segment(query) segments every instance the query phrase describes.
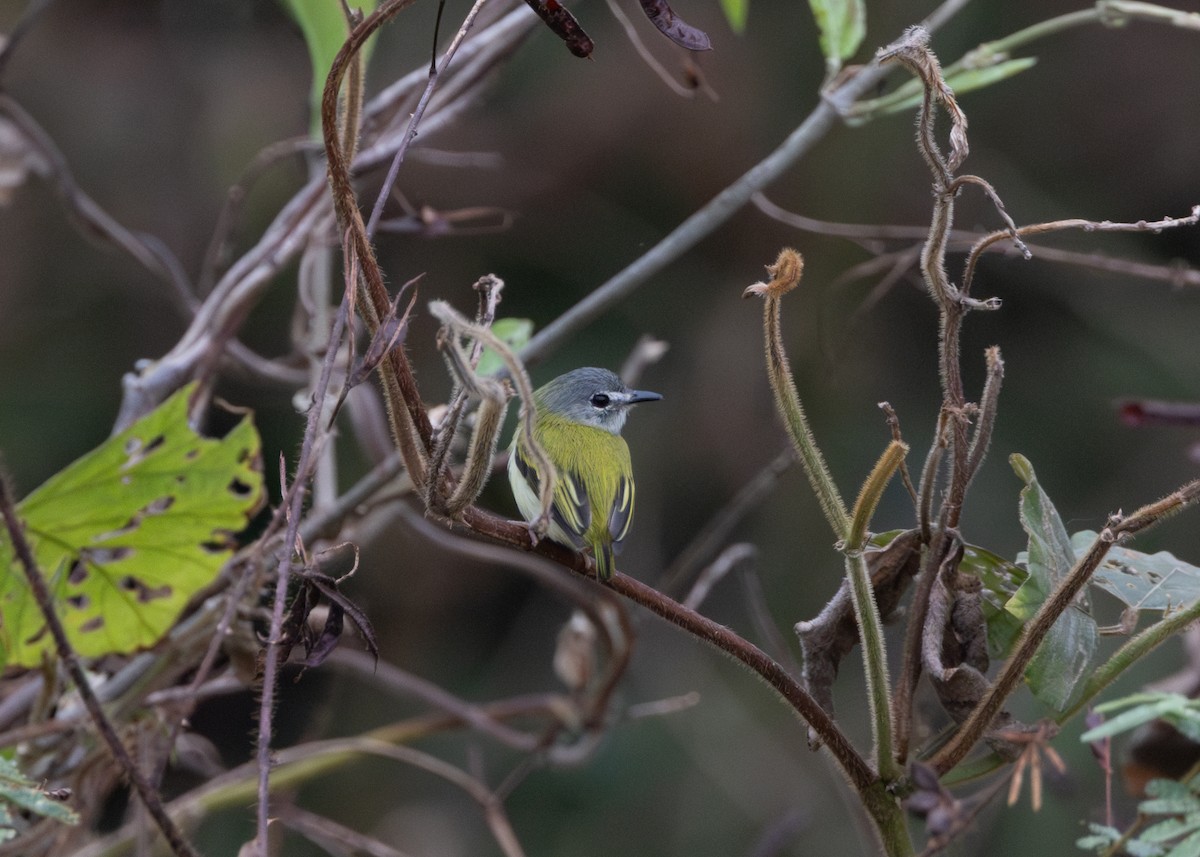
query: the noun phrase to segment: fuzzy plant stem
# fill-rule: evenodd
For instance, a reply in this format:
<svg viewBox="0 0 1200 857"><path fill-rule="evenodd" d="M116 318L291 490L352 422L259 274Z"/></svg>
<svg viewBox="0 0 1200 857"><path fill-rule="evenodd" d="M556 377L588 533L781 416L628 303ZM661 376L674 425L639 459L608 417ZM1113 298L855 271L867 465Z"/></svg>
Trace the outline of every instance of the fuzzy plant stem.
<svg viewBox="0 0 1200 857"><path fill-rule="evenodd" d="M903 461L909 448L902 442L893 440L878 461L865 482L856 501L843 549L852 598L862 646L875 749L877 771L884 782L889 783L898 779L901 773L893 754L893 729L890 704L890 681L888 673L886 648L881 621L863 549L867 538L868 526L884 489Z"/></svg>
<svg viewBox="0 0 1200 857"><path fill-rule="evenodd" d="M780 316L781 297L797 286L803 273L803 257L793 249L785 248L780 253L775 263L767 266L770 282L753 284L743 292L743 297L764 296L764 326L766 358L770 383L775 396L777 407L799 456L806 475L828 522L839 540L845 540L850 528L850 517L812 433L796 389L782 339Z"/></svg>

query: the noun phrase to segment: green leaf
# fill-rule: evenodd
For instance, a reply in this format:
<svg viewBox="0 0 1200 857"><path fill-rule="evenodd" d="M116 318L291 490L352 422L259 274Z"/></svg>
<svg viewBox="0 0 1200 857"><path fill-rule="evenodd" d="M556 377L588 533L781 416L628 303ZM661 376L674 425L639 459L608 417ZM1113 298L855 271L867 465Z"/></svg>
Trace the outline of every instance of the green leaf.
<svg viewBox="0 0 1200 857"><path fill-rule="evenodd" d="M1050 499L1041 488L1031 465L1022 455L1015 454L1009 458L1013 469L1026 484L1020 495L1019 512L1022 525L1030 537L1027 554L1029 577L1005 607L1008 612L1023 622L1030 620L1056 584L1067 576L1075 562L1075 554L1064 526ZM1057 620L1046 636L1026 671L1026 680L1037 698L1058 712L1066 708L1077 685L1088 671L1097 643L1097 627L1089 612L1085 590Z"/></svg>
<svg viewBox="0 0 1200 857"><path fill-rule="evenodd" d="M1159 846L1149 843L1144 842L1139 839L1134 839L1127 842L1124 847L1125 852L1132 857L1163 857L1165 851Z"/></svg>
<svg viewBox="0 0 1200 857"><path fill-rule="evenodd" d="M1183 818L1169 818L1148 827L1140 834L1139 838L1146 842L1159 843L1166 843L1200 829L1200 816L1195 813L1200 804L1193 797L1191 810L1166 809L1144 809L1147 803L1158 805L1158 801L1148 801L1140 805L1140 811L1145 814L1162 814L1189 813Z"/></svg>
<svg viewBox="0 0 1200 857"><path fill-rule="evenodd" d="M1131 731L1151 721L1162 718L1174 724L1182 724L1184 732L1196 732L1200 727L1200 710L1197 703L1179 694L1155 692L1145 692L1106 703L1096 708L1101 715L1127 706L1126 711L1085 732L1080 740L1087 743Z"/></svg>
<svg viewBox="0 0 1200 857"><path fill-rule="evenodd" d="M55 608L75 651L86 657L128 652L154 644L172 625L191 596L212 582L232 551L233 535L241 531L262 502L261 442L248 416L221 440L202 438L189 427L186 416L192 385L176 393L159 408L51 478L17 507L36 560L47 580ZM8 665L35 666L55 646L8 541L0 538L0 640Z"/></svg>
<svg viewBox="0 0 1200 857"><path fill-rule="evenodd" d="M956 96L990 86L1012 77L1033 67L1037 62L1036 58L1029 57L1009 60L981 68L971 68L952 73L945 80ZM923 92L921 84L914 80L909 80L879 105L879 113L885 115L914 109L922 102Z"/></svg>
<svg viewBox="0 0 1200 857"><path fill-rule="evenodd" d="M983 548L966 544L959 569L976 577L982 581L983 612L987 624L989 656L997 659L1007 657L1020 633L1024 623L1004 608L1028 577L1028 572L1019 566Z"/></svg>
<svg viewBox="0 0 1200 857"><path fill-rule="evenodd" d="M1192 604L1200 595L1200 567L1182 561L1167 551L1147 554L1114 545L1092 578L1091 583L1109 593L1127 605L1140 610L1155 611L1177 610ZM1082 531L1072 535L1071 542L1077 557L1084 555L1095 541L1096 532Z"/></svg>
<svg viewBox="0 0 1200 857"><path fill-rule="evenodd" d="M310 99L313 136L319 140L321 127L320 106L326 81L334 59L349 35L349 27L340 0L282 0L283 4L292 15L300 27L308 47L313 75L312 89ZM376 9L377 0L359 0L348 4L353 8L359 8L366 16ZM375 40L373 36L362 49L363 58L369 58Z"/></svg>
<svg viewBox="0 0 1200 857"><path fill-rule="evenodd" d="M6 804L11 804L45 817L71 825L79 824L79 817L69 806L48 796L37 784L25 776L11 760L0 755L0 841L12 838L17 832L10 827L11 817Z"/></svg>
<svg viewBox="0 0 1200 857"><path fill-rule="evenodd" d="M526 345L531 338L534 328L533 320L521 318L503 318L495 321L491 328L492 332L513 351L518 351ZM492 348L485 348L477 368L477 374L484 376L493 374L501 370L505 366L499 355Z"/></svg>
<svg viewBox="0 0 1200 857"><path fill-rule="evenodd" d="M720 0L720 5L732 30L739 35L744 33L748 18L749 0Z"/></svg>
<svg viewBox="0 0 1200 857"><path fill-rule="evenodd" d="M1110 846L1121 838L1121 832L1115 828L1094 823L1087 824L1091 835L1077 839L1076 846L1081 849L1088 850L1099 850Z"/></svg>
<svg viewBox="0 0 1200 857"><path fill-rule="evenodd" d="M1168 852L1166 857L1200 857L1200 832L1194 832Z"/></svg>
<svg viewBox="0 0 1200 857"><path fill-rule="evenodd" d="M827 68L831 71L839 70L843 61L850 58L856 51L865 37L866 27L865 21L866 15L865 0L808 0L820 32L819 40L821 49L826 59Z"/></svg>

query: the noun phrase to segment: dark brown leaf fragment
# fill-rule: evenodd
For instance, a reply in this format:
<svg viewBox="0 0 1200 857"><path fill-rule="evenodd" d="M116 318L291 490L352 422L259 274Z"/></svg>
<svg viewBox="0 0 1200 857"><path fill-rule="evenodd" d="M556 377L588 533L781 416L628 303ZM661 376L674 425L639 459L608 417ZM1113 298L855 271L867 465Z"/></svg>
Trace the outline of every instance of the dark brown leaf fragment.
<svg viewBox="0 0 1200 857"><path fill-rule="evenodd" d="M572 14L557 0L526 0L527 3L551 30L562 39L570 52L577 57L588 58L593 51L594 45Z"/></svg>

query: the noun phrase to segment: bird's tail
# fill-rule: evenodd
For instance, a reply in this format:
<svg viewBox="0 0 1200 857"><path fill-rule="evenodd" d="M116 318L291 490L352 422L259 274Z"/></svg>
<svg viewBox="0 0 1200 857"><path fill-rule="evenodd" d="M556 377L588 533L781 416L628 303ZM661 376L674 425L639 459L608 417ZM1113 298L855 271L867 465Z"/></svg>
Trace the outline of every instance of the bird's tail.
<svg viewBox="0 0 1200 857"><path fill-rule="evenodd" d="M614 552L612 542L602 541L592 546L596 564L598 579L603 582L611 579L614 571Z"/></svg>

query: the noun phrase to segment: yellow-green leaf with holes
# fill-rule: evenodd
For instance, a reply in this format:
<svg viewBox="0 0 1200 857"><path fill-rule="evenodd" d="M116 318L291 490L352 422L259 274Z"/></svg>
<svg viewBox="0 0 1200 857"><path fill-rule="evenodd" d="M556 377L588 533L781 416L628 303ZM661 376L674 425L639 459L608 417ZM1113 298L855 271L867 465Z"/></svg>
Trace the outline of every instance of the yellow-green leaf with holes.
<svg viewBox="0 0 1200 857"><path fill-rule="evenodd" d="M87 657L128 652L155 644L171 626L191 596L213 581L233 550L233 536L242 530L262 502L261 442L248 415L222 439L203 438L187 422L188 400L194 385L176 393L156 410L54 476L20 503L17 510L38 564L51 589L54 606L76 651ZM6 536L0 539L0 665L34 666L55 646Z"/></svg>

